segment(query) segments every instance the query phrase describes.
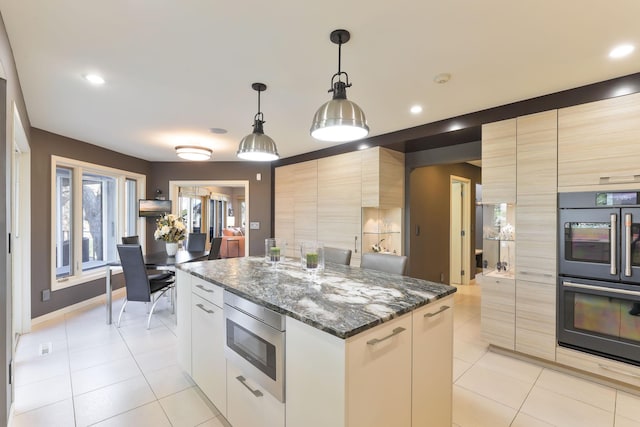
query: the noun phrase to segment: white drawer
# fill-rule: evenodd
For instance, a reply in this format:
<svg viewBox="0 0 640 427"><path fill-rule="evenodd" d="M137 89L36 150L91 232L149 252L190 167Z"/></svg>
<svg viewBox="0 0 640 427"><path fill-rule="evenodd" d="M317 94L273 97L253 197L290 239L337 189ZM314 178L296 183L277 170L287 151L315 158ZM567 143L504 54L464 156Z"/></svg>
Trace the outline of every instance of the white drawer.
<svg viewBox="0 0 640 427"><path fill-rule="evenodd" d="M216 305L221 308L223 307L223 291L222 287L206 281L193 275L191 280L192 286L192 292L197 295L206 300Z"/></svg>

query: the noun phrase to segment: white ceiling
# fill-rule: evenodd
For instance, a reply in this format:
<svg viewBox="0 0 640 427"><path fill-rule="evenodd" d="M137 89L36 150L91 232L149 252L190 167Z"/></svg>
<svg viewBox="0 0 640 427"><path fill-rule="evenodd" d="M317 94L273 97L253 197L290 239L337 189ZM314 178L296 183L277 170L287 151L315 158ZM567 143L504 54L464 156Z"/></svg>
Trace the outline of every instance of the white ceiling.
<svg viewBox="0 0 640 427"><path fill-rule="evenodd" d="M31 124L35 127L152 161L177 161L173 147L180 144L204 145L214 150L214 161L234 161L239 140L250 132L257 106L257 93L251 89L251 82L265 82L269 88L261 95L266 134L275 140L282 158L330 146L309 137L310 122L317 108L329 99L330 78L337 70L338 46L329 41L329 33L338 27L351 31L351 40L342 48L342 66L353 84L347 96L364 110L373 136L640 71L640 3L636 0L484 0L414 1L328 0L321 1L115 0L0 0L0 6L14 54ZM618 43L632 43L638 47L631 56L613 61L606 55ZM102 87L91 86L82 77L89 72L101 73L108 82ZM449 84L435 84L433 76L444 72L453 74ZM409 108L418 102L425 109L420 115L409 114ZM212 126L229 130L224 136L210 133Z"/></svg>

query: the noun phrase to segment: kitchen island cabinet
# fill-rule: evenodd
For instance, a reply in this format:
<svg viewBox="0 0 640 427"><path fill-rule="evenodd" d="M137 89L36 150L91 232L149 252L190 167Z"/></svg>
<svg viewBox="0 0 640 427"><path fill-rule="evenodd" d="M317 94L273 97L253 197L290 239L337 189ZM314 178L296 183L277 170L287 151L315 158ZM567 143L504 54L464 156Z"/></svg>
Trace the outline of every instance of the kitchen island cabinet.
<svg viewBox="0 0 640 427"><path fill-rule="evenodd" d="M276 422L269 425L355 427L364 426L414 426L431 425L429 420L443 420L447 426L451 423L452 339L453 287L413 278L346 266L330 265L314 279L300 268L299 262L290 260L283 263L276 269L267 265L261 256L184 264L179 267L190 279L180 276L189 286L195 279L209 282L225 290L286 316L285 365L285 400L281 403L235 367L231 360L227 360L227 414L232 425L242 426L271 412ZM233 379L242 375L246 385ZM257 396L248 389L258 390L263 396Z"/></svg>

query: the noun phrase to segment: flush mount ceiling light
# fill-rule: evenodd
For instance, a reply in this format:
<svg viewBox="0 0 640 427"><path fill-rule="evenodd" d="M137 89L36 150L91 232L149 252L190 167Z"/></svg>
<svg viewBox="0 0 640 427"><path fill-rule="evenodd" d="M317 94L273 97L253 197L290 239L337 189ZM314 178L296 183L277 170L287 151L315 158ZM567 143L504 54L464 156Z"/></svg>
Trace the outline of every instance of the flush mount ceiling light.
<svg viewBox="0 0 640 427"><path fill-rule="evenodd" d="M183 145L181 146L176 146L175 148L177 156L183 159L193 161L204 161L209 160L212 154L212 150L208 148L199 146L193 146Z"/></svg>
<svg viewBox="0 0 640 427"><path fill-rule="evenodd" d="M313 138L323 141L336 142L348 142L367 137L369 130L364 113L358 105L346 98L346 88L351 87L347 73L341 70L341 46L349 41L350 33L342 28L334 31L330 35L330 40L334 43L339 45L338 66L338 72L333 75L331 82L332 86L329 92L333 92L333 98L321 106L315 114L310 131ZM346 82L340 79L344 74Z"/></svg>
<svg viewBox="0 0 640 427"><path fill-rule="evenodd" d="M264 134L263 129L264 122L262 113L260 110L260 92L266 90L267 86L262 83L253 83L252 88L258 92L258 111L254 118L253 133L246 136L241 140L236 156L244 160L259 161L271 161L279 158L276 145L272 138Z"/></svg>

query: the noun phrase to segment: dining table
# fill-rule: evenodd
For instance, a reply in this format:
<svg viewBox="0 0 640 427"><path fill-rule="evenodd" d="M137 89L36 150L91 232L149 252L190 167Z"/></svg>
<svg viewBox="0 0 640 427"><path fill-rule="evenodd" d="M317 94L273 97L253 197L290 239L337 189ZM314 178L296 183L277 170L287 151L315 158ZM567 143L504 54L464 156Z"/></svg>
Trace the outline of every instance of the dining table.
<svg viewBox="0 0 640 427"><path fill-rule="evenodd" d="M144 255L144 261L147 269L160 270L167 270L171 271L175 270L175 266L182 263L205 260L208 258L209 251L194 251L180 250L173 256L169 256L166 251L161 251L149 253ZM106 267L106 324L112 324L112 285L111 281L113 269L118 268L122 265L119 260L108 263ZM171 297L175 300L176 293L174 287Z"/></svg>

